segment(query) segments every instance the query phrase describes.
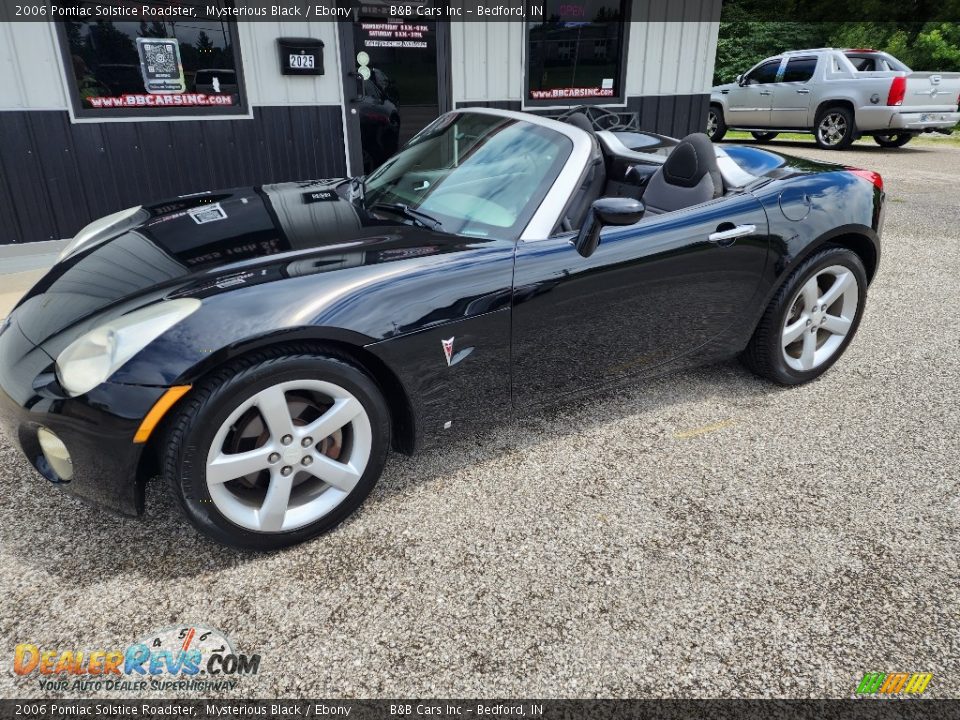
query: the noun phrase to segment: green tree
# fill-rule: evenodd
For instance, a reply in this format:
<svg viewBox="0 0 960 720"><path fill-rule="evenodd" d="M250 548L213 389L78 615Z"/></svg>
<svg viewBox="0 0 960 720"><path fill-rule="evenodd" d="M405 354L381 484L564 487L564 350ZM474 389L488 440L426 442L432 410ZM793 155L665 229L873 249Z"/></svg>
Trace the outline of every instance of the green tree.
<svg viewBox="0 0 960 720"><path fill-rule="evenodd" d="M761 60L788 50L827 46L830 35L837 29L835 23L816 23L752 21L743 12L726 13L720 24L714 78L714 84L733 82L737 76L745 72Z"/></svg>
<svg viewBox="0 0 960 720"><path fill-rule="evenodd" d="M945 22L908 23L843 23L831 37L833 45L840 47L870 48L889 52L914 70L923 71L960 71L960 24Z"/></svg>

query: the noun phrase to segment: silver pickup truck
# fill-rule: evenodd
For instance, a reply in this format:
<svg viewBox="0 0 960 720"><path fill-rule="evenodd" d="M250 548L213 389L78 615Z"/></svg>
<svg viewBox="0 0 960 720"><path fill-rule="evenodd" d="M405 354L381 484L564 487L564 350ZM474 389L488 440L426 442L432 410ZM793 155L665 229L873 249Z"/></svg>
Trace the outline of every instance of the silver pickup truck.
<svg viewBox="0 0 960 720"><path fill-rule="evenodd" d="M728 128L749 130L759 142L769 141L780 132L811 132L821 148L842 149L861 136L870 135L883 147L902 147L916 134L926 131L950 132L960 120L960 73L915 72L889 54L872 50L824 48L786 52L759 63L732 83L712 88L706 132L715 142L722 139Z"/></svg>

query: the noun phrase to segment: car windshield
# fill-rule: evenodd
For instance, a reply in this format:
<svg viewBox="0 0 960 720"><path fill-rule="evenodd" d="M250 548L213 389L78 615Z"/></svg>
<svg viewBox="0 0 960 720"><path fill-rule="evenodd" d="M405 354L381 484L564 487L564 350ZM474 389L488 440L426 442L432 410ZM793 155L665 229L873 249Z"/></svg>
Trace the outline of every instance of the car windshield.
<svg viewBox="0 0 960 720"><path fill-rule="evenodd" d="M383 165L366 180L364 207L377 211L373 206L402 205L430 216L439 222L443 231L457 234L508 239L517 238L546 194L572 150L572 143L565 135L545 127L507 117L467 112L445 114L412 139L405 148Z"/></svg>

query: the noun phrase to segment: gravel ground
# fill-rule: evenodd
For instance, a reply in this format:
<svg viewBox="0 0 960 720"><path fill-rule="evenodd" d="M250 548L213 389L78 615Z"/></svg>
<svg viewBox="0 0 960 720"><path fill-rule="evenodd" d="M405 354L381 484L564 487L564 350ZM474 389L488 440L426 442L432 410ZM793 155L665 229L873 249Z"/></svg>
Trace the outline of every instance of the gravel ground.
<svg viewBox="0 0 960 720"><path fill-rule="evenodd" d="M784 151L877 169L885 176L890 200L883 258L860 332L844 358L823 379L799 389L781 390L757 379L733 363L686 373L606 395L594 403L531 416L412 459L394 456L365 508L342 528L305 546L270 555L245 555L214 546L185 525L159 485L151 488L144 520L119 519L70 499L39 478L8 443L0 441L2 629L0 695L41 695L36 679L12 675L13 646L21 641L70 650L123 647L155 628L198 621L224 630L242 651L262 654L261 674L243 680L235 692L245 696L848 697L865 671L922 671L935 673L927 695L960 696L958 501L960 362L960 208L956 199L960 148L909 147L892 151L859 145L841 155L818 151L809 143L774 143Z"/></svg>

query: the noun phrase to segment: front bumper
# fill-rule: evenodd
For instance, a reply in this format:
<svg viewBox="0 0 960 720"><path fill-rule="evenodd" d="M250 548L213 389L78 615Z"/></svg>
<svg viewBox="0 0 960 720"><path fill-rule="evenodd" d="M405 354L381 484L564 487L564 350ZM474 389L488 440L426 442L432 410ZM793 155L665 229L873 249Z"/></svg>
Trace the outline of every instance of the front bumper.
<svg viewBox="0 0 960 720"><path fill-rule="evenodd" d="M105 383L87 394L76 398L67 397L55 380L53 359L25 337L13 317L0 330L0 425L11 442L18 444L29 461L40 474L66 491L88 501L127 515L141 514L143 510L143 481L137 476L144 446L132 442L139 424L166 388ZM59 477L44 457L37 434L41 427L47 427L64 442L72 458L73 476L68 482Z"/></svg>

